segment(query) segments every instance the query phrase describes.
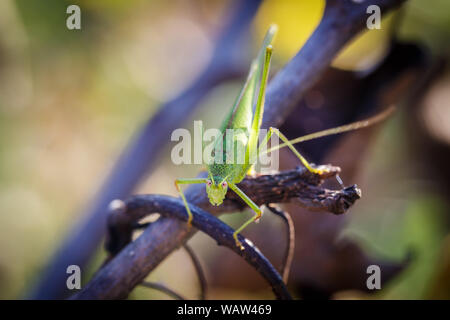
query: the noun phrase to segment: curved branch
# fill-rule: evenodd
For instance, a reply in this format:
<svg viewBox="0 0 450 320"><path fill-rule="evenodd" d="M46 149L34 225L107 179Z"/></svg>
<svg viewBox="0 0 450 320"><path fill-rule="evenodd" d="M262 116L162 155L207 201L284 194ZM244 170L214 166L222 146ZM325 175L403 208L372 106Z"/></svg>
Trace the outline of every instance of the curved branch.
<svg viewBox="0 0 450 320"><path fill-rule="evenodd" d="M147 288L156 290L164 293L173 298L177 300L186 300L186 298L164 285L159 283L143 281L140 285Z"/></svg>
<svg viewBox="0 0 450 320"><path fill-rule="evenodd" d="M295 244L295 228L294 223L289 213L278 208L272 205L268 205L267 207L270 211L276 215L282 218L285 223L287 229L286 236L286 241L287 245L285 251L282 265L281 266L283 282L284 281L286 285L288 282L290 270L294 256Z"/></svg>
<svg viewBox="0 0 450 320"><path fill-rule="evenodd" d="M168 220L163 218L149 225L142 236L131 244L133 231L140 220L149 214L157 212L167 216L186 219L186 212L181 200L157 195L137 195L129 198L126 202L115 200L111 205L111 212L108 218L108 234L105 246L110 255L103 268L98 271L94 278L75 299L113 299L126 297L133 288L171 252L172 244L167 247L167 230L159 228ZM255 177L246 177L239 185L258 205L296 201L300 201L312 208L320 208L333 211L338 214L343 212L359 198L360 190L354 186L340 190L330 190L320 187L324 180L333 177L340 172L340 168L329 165L321 167L323 174L314 174L302 167L271 175L263 175ZM233 230L216 218L202 210L215 209L215 213L241 210L247 206L230 191L223 204L218 207L211 205L204 190L192 190L189 195L191 210L194 214L194 226L208 234L220 244L224 244L237 253L258 270L271 285L278 298L287 298L285 286L277 272L257 249L247 241L245 245L246 250L242 251L237 248L232 237ZM189 237L196 230L188 230L185 224L172 220L182 231L177 238L170 240L180 244L180 236ZM247 247L252 250L247 253ZM197 197L190 197L193 193Z"/></svg>
<svg viewBox="0 0 450 320"><path fill-rule="evenodd" d="M248 176L237 186L245 193L259 206L274 203L285 203L294 201L311 210L320 210L340 214L345 213L361 195L360 189L355 185L339 190L332 190L321 187L322 183L327 179L334 177L340 172L340 168L329 165L322 165L323 174L315 174L302 167L270 175L263 175L254 177ZM138 222L146 212L133 211L125 213L124 203L120 200L114 200L111 205L115 213L108 216L108 229L105 247L112 257L122 250L126 245L132 241L132 235ZM189 203L197 206L202 209L215 214L219 214L240 211L249 208L242 199L232 192L228 192L224 201L220 206L212 206L202 185L197 185L189 188L186 194ZM140 196L134 196L128 199L129 203L135 197ZM153 241L165 241L162 239L156 239Z"/></svg>
<svg viewBox="0 0 450 320"><path fill-rule="evenodd" d="M125 298L132 289L141 282L145 277L155 266L155 259L148 258L149 249L154 248L153 237L157 232L160 237L165 237L164 230L155 230L155 224L151 224L139 238L130 244L106 265L102 268L85 288L72 298L77 299L114 299ZM245 249L241 250L236 246L233 236L233 229L212 215L191 204L191 209L193 216L193 226L204 232L217 241L218 245L224 245L242 257L262 275L270 285L277 298L282 299L292 299L278 272L251 242L239 235L240 240ZM152 213L159 213L164 216L176 218L180 220L187 221L187 217L184 205L181 199L158 195L142 195L131 197L117 213L132 217L134 221ZM188 231L188 225L184 222L181 227ZM165 250L159 254L167 255L171 251Z"/></svg>
<svg viewBox="0 0 450 320"><path fill-rule="evenodd" d="M186 243L183 246L183 247L190 259L196 272L198 278L200 291L199 298L201 300L206 300L207 286L207 282L206 278L205 273L202 267L199 259L192 248ZM150 288L164 292L180 300L186 300L183 298L180 299L181 295L180 295L168 288L158 283L149 282L145 282L147 288ZM131 225L133 229L138 230L136 229L142 230L149 226L152 223L150 222L142 224L138 222L132 222ZM108 252L112 255L108 257L103 265L113 257L116 254L108 250ZM119 210L119 212L123 211L124 207ZM109 236L109 239L111 239L115 236ZM119 206L124 206L121 202ZM111 214L115 215L116 211ZM113 227L112 224L114 222L111 222L111 227ZM129 240L131 243L131 238Z"/></svg>
<svg viewBox="0 0 450 320"><path fill-rule="evenodd" d="M205 273L201 265L200 261L194 251L188 244L184 244L184 248L191 260L196 271L198 277L200 289L200 293L199 298L201 300L206 300L207 288L207 282L206 278Z"/></svg>

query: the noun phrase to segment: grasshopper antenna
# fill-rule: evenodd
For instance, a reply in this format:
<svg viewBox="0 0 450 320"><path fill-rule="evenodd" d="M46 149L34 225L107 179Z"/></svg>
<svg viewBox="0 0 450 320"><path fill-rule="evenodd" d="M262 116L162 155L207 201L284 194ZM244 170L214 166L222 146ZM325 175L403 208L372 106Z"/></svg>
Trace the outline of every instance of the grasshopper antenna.
<svg viewBox="0 0 450 320"><path fill-rule="evenodd" d="M394 106L390 106L385 110L365 120L355 122L345 125L305 135L295 139L289 141L290 145L296 144L302 142L313 140L319 138L329 136L346 132L353 131L371 126L384 120L390 116L397 108ZM265 151L265 153L273 152L286 146L288 146L288 143L284 143L273 147Z"/></svg>

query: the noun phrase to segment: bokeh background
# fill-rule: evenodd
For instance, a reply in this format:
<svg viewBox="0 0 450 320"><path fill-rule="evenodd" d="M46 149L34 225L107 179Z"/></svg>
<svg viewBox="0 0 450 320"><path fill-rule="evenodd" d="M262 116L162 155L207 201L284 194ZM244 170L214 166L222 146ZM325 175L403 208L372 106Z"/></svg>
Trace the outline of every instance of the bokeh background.
<svg viewBox="0 0 450 320"><path fill-rule="evenodd" d="M36 0L2 0L0 4L0 299L24 298L55 251L99 188L121 152L133 135L164 101L174 97L189 85L202 70L211 56L215 38L221 27L231 1L143 1L98 0L94 1ZM349 212L339 235L357 243L369 255L392 261L402 261L412 252L409 264L375 295L352 290L334 293L333 298L386 298L403 299L450 298L449 180L441 169L445 167L450 145L450 74L443 63L440 77L427 89L423 103L416 109L402 108L378 129L364 153L360 156L358 170L347 183L359 183L364 196ZM363 75L376 67L387 53L393 29L400 41L408 41L425 48L432 60L446 61L450 56L450 2L445 0L409 0L401 11L389 15L382 23L383 29L366 32L340 54L333 67ZM235 49L250 61L269 23L276 22L280 28L276 43L272 74L276 73L302 46L322 18L324 1L284 1L264 0L251 26L251 50ZM226 256L204 235L198 234L190 241L207 269L207 277L211 279L210 298L272 298L270 290L256 284L237 287L232 285L234 276L238 280L239 268L227 274L213 267ZM180 250L174 253L149 276L149 280L162 282L189 297L195 297L198 290L195 274L186 254ZM136 192L177 195L172 181L178 177L194 177L201 166L176 166L171 163L169 144L160 165L139 187ZM226 82L213 89L186 125L189 129L193 119L202 119L210 126L216 126L231 104L242 82L241 79ZM82 30L67 30L66 25L66 7L76 3L82 8ZM283 228L277 218L266 214L262 223L249 227L250 231L267 230L283 240ZM138 287L131 295L131 299L167 298L162 293ZM87 281L106 255L101 247L84 275ZM237 227L250 213L223 216L231 226ZM333 164L345 166L346 151L336 150L333 156ZM413 116L420 120L421 130L414 131L409 120ZM432 152L423 146L437 146ZM312 226L308 232L321 233ZM307 213L322 216L327 213ZM305 260L309 256L295 256ZM309 249L314 252L314 241Z"/></svg>

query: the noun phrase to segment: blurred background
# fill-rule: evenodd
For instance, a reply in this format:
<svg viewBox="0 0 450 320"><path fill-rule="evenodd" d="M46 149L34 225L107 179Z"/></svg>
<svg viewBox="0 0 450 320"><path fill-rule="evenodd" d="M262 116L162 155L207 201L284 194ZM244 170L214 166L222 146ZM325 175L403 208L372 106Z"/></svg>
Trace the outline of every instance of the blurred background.
<svg viewBox="0 0 450 320"><path fill-rule="evenodd" d="M200 74L213 54L214 44L232 1L169 1L119 0L73 1L2 0L0 9L0 299L24 298L85 208L98 190L129 140L162 103L177 96ZM389 101L392 91L399 92L400 109L387 121L373 130L349 134L340 139L311 142L300 148L310 160L342 166L345 184L359 184L364 195L344 217L319 212L304 212L287 206L296 223L298 243L290 283L297 297L404 299L450 298L449 166L450 156L450 74L445 64L450 57L450 2L445 0L409 0L400 10L388 15L382 22L382 29L365 32L343 50L315 88L311 90L284 128L290 137L320 129L322 119L333 125L343 124L346 103L371 104L374 100ZM248 64L269 24L275 21L279 26L272 70L272 76L296 54L319 23L324 11L324 1L264 0L250 26L249 46L234 49ZM252 270L229 257L228 252L203 235L197 234L190 242L204 264L210 284L209 298L272 298L272 293ZM149 276L149 280L161 282L193 299L198 291L197 278L186 254L180 250L175 252ZM176 195L173 179L194 177L202 168L195 165L176 166L171 163L169 136L167 148L159 165L135 192ZM221 83L210 92L184 127L191 128L193 119L203 119L208 127L217 126L232 103L242 82L242 78ZM283 223L267 212L259 225L251 225L246 233L277 266L284 239ZM387 276L382 289L374 294L363 290L365 269L371 263L386 266ZM66 25L66 7L77 3L82 10L81 30L67 30ZM138 286L129 299L165 299L166 295ZM106 256L100 246L84 277L86 282ZM251 213L222 216L230 226L238 227ZM290 168L299 165L283 152L283 167ZM272 235L270 244L260 237L268 232ZM421 85L420 80L429 74L431 81ZM411 85L403 87L408 73ZM296 119L304 119L301 129Z"/></svg>

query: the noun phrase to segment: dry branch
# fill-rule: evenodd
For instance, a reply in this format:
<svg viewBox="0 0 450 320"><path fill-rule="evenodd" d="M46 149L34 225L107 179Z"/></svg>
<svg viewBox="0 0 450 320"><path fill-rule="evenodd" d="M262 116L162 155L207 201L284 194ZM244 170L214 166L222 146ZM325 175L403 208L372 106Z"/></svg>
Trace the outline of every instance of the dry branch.
<svg viewBox="0 0 450 320"><path fill-rule="evenodd" d="M108 236L106 244L107 249L111 254L110 261L99 271L91 282L78 294L73 298L80 299L116 299L128 297L129 292L145 278L148 274L165 256L153 255L153 248L160 248L166 241L166 234L157 232L158 237L154 237L154 225L159 225L159 221L150 225L144 233L134 242L130 244L133 232L139 220L152 213L158 213L168 217L175 217L180 220L187 220L186 211L181 200L159 195L137 195L129 198L125 203L119 202L120 206L115 206L108 219ZM259 205L297 201L309 208L326 210L338 214L344 213L360 196L360 191L355 185L341 190L331 190L320 187L324 180L333 177L340 172L339 167L328 166L320 166L324 173L320 175L311 173L303 167L271 175L263 175L244 179L238 186L246 193ZM246 208L245 204L232 192L228 192L223 205L216 207L211 205L206 196L201 196L196 192L197 196L191 199L191 209L194 215L194 226L209 235L220 245L224 245L243 257L250 264L268 281L277 298L289 300L290 296L279 274L266 258L248 241L241 237L245 250L241 251L235 244L232 229L203 209L212 210L216 213L232 212ZM184 224L180 226L187 234L192 234Z"/></svg>
<svg viewBox="0 0 450 320"><path fill-rule="evenodd" d="M130 291L145 278L148 273L146 271L153 266L153 256L148 256L149 249L159 246L158 242L149 244L147 235L154 232L153 228L154 224L151 224L138 239L129 245L99 271L93 280L80 292L73 298L80 299L118 299L127 297ZM278 273L268 261L251 242L247 241L240 235L240 239L245 249L241 250L235 244L233 236L234 230L209 213L191 204L191 209L193 216L193 226L207 234L217 241L217 244L226 246L241 256L261 274L270 284L278 299L291 299L286 287ZM164 216L175 217L182 221L187 221L186 211L182 200L168 196L154 195L133 196L126 204L126 209L123 214L137 217L152 213L159 213ZM188 232L188 226L185 222L183 227ZM164 234L160 234L160 238L164 238Z"/></svg>

